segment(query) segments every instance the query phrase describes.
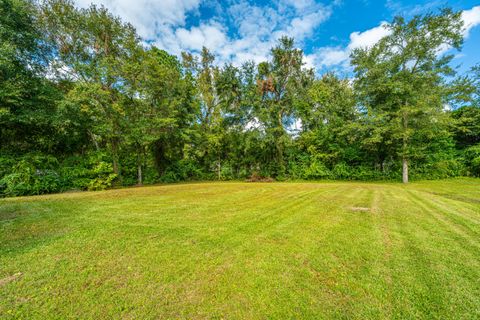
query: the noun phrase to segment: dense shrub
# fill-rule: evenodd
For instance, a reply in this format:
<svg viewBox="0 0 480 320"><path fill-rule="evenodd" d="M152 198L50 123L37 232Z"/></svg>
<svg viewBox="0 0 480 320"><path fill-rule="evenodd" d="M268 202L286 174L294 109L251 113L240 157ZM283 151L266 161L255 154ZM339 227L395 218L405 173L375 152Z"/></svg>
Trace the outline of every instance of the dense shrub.
<svg viewBox="0 0 480 320"><path fill-rule="evenodd" d="M338 179L351 179L352 177L352 171L350 167L347 164L343 163L339 163L335 165L332 171L333 176Z"/></svg>
<svg viewBox="0 0 480 320"><path fill-rule="evenodd" d="M450 160L443 160L433 163L426 164L422 166L413 169L412 174L413 179L439 179L459 176L463 170L463 166L461 162L457 160L452 159Z"/></svg>
<svg viewBox="0 0 480 320"><path fill-rule="evenodd" d="M62 173L66 185L65 187L69 189L90 190L103 190L111 187L116 177L114 173L110 159L103 153L91 153L87 155L71 157L65 160L62 167Z"/></svg>
<svg viewBox="0 0 480 320"><path fill-rule="evenodd" d="M303 177L303 178L311 180L320 179L327 179L332 177L332 175L329 169L320 161L315 159L308 165L304 168Z"/></svg>
<svg viewBox="0 0 480 320"><path fill-rule="evenodd" d="M465 160L465 164L467 168L469 174L476 177L480 177L480 144L472 146L466 149L464 153Z"/></svg>
<svg viewBox="0 0 480 320"><path fill-rule="evenodd" d="M213 179L214 174L207 174L197 165L195 161L186 159L176 162L167 168L160 178L160 182L168 183L182 181L200 180L207 179Z"/></svg>
<svg viewBox="0 0 480 320"><path fill-rule="evenodd" d="M220 168L220 179L223 180L232 180L238 177L235 175L234 168L228 163L224 163Z"/></svg>
<svg viewBox="0 0 480 320"><path fill-rule="evenodd" d="M91 152L81 156L73 156L63 159L58 159L52 156L39 154L28 154L20 157L4 156L0 158L0 195L6 196L32 195L73 190L103 190L112 187L117 181L117 177L113 172L111 159L105 152ZM274 180L291 179L320 180L326 179L339 180L358 180L362 181L389 180L399 181L401 177L400 163L391 161L383 166L368 164L350 164L343 162L327 165L319 157L300 156L288 162L285 176L276 176ZM152 163L144 167L144 183L149 184L157 182L170 183L174 182L198 180L232 180L237 179L253 181L263 181L271 176L275 169L267 164L253 167L249 170L243 169L239 170L229 161L222 163L219 176L218 166L212 165L207 171L194 159L183 159L168 166L161 176ZM429 159L423 162L413 161L410 170L412 180L427 179L438 179L458 176L464 174L475 176L480 176L480 146L469 147L463 154L463 158L439 159ZM136 165L133 157L123 163L123 178L122 185L131 185L136 183Z"/></svg>
<svg viewBox="0 0 480 320"><path fill-rule="evenodd" d="M39 194L57 192L62 191L64 187L64 182L58 171L59 165L58 161L55 157L35 154L31 155L27 155L18 160L8 173L4 175L0 181L0 187L1 193L7 196L36 195Z"/></svg>
<svg viewBox="0 0 480 320"><path fill-rule="evenodd" d="M61 162L56 158L50 155L34 154L27 154L13 161L14 158L3 158L0 162L0 170L3 174L0 180L0 194L6 196L33 195L65 191L74 189L79 190L103 190L111 187L116 177L113 172L111 163L103 153L92 153L88 155L69 157Z"/></svg>
<svg viewBox="0 0 480 320"><path fill-rule="evenodd" d="M350 165L344 162L337 163L330 167L325 164L320 160L315 158L312 160L306 157L300 159L299 163L291 164L289 166L289 170L290 178L295 179L318 180L326 179L339 180L366 180L370 181L375 180L385 180L398 179L399 177L398 170L392 170L391 168L383 171L376 168L371 165L360 164Z"/></svg>
<svg viewBox="0 0 480 320"><path fill-rule="evenodd" d="M15 164L17 163L18 159L17 159L13 156L7 155L3 155L1 156L0 157L0 179L6 175L10 173Z"/></svg>

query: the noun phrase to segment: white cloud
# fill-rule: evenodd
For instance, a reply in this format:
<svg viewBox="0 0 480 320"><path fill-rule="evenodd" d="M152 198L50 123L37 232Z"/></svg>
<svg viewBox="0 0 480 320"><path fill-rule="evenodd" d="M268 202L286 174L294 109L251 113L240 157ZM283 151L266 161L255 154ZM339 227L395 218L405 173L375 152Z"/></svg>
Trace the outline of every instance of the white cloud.
<svg viewBox="0 0 480 320"><path fill-rule="evenodd" d="M480 6L476 6L469 10L464 10L462 13L462 18L464 22L464 37L468 37L470 30L474 27L480 24Z"/></svg>
<svg viewBox="0 0 480 320"><path fill-rule="evenodd" d="M332 13L332 7L319 3L314 0L282 0L265 5L256 5L247 0L239 0L228 2L212 0L203 0L204 5L210 6L216 14L206 22L201 20L194 26L185 26L187 14L196 13L200 7L202 0L92 0L97 4L103 4L113 13L134 25L142 38L171 53L179 55L181 51L199 52L204 45L208 48L217 56L218 63L231 62L235 65L239 65L248 60L252 60L257 63L266 60L272 47L281 36L286 35L295 38L297 45L301 46L303 41L314 32L318 26L329 18ZM78 6L83 7L88 6L91 0L75 0Z"/></svg>
<svg viewBox="0 0 480 320"><path fill-rule="evenodd" d="M391 32L386 28L387 22L383 21L380 25L371 29L361 32L352 32L350 35L350 43L345 47L326 47L320 48L314 53L307 56L307 64L319 67L325 67L329 68L334 67L338 67L344 69L348 69L349 65L349 58L350 54L354 49L362 47L369 47L375 44L382 38ZM476 6L469 10L464 10L462 13L462 18L464 22L464 36L467 38L471 29L479 25L480 25L480 6ZM437 51L441 54L449 50L449 47L442 47Z"/></svg>
<svg viewBox="0 0 480 320"><path fill-rule="evenodd" d="M97 4L103 4L113 13L134 25L142 38L171 53L179 55L181 51L199 52L204 45L217 56L217 63L230 62L237 66L248 60L252 60L257 63L266 60L277 39L285 35L294 37L298 46L302 47L305 40L312 36L319 26L330 17L339 1L334 1L328 6L312 0L281 0L265 5L256 5L247 0L233 0L229 1L215 0L75 0L78 6L85 7L92 1ZM349 69L349 54L356 48L373 45L390 32L384 27L387 22L383 22L370 30L351 32L347 46L329 46L320 48L305 57L306 67ZM467 38L471 29L480 24L480 5L462 12L462 17L465 23L465 35ZM187 15L198 14L200 5L208 6L215 14L207 21L200 20L194 26L186 26ZM416 7L410 10L425 10ZM393 1L388 2L393 6Z"/></svg>
<svg viewBox="0 0 480 320"><path fill-rule="evenodd" d="M318 26L329 18L332 13L332 8L318 3L312 0L291 1L285 0L281 1L275 6L259 6L251 4L247 1L243 0L229 7L227 11L227 15L233 27L234 33L222 47L215 52L219 57L220 62L231 62L235 65L239 65L248 60L252 60L257 63L266 60L271 49L280 37L286 35L295 38L297 45L301 45L304 40L313 33Z"/></svg>
<svg viewBox="0 0 480 320"><path fill-rule="evenodd" d="M320 11L313 12L304 16L295 18L291 21L290 25L287 30L289 35L295 38L303 39L307 36L309 36L318 25L328 19L331 13L326 10L318 10Z"/></svg>
<svg viewBox="0 0 480 320"><path fill-rule="evenodd" d="M389 24L383 20L380 25L371 29L367 30L363 32L354 32L350 34L350 42L347 48L350 51L357 48L366 47L370 47L377 43L381 39L386 36L390 34L390 30L385 27Z"/></svg>
<svg viewBox="0 0 480 320"><path fill-rule="evenodd" d="M198 27L194 27L189 30L184 28L176 29L175 33L176 37L180 42L180 47L190 50L194 50L199 51L204 46L208 48L213 51L217 51L221 46L225 44L227 40L227 35L222 31L222 26L217 23L213 23L211 24L202 24Z"/></svg>
<svg viewBox="0 0 480 320"><path fill-rule="evenodd" d="M348 61L349 57L349 53L347 49L339 47L324 47L319 49L313 54L306 55L306 62L308 67L320 67L324 66L328 67L333 66L342 66Z"/></svg>
<svg viewBox="0 0 480 320"><path fill-rule="evenodd" d="M350 39L349 44L345 47L326 47L320 48L314 53L310 55L307 55L307 60L312 64L318 67L331 67L335 66L343 68L348 68L349 64L349 57L352 51L355 49L363 47L371 47L381 39L391 32L386 27L387 23L383 21L378 26L363 32L352 32L349 37Z"/></svg>
<svg viewBox="0 0 480 320"><path fill-rule="evenodd" d="M92 2L98 5L103 5L108 8L111 12L129 22L136 28L140 36L146 39L153 39L165 29L165 26L184 26L187 13L191 11L197 10L201 0L74 0L79 7L88 7Z"/></svg>

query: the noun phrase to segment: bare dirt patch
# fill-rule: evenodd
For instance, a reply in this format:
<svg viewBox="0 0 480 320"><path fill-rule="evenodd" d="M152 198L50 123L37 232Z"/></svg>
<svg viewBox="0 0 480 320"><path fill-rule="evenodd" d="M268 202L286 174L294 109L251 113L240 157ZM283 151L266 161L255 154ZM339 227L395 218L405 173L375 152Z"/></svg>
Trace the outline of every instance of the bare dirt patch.
<svg viewBox="0 0 480 320"><path fill-rule="evenodd" d="M9 283L16 280L22 276L22 273L20 272L14 274L9 276L2 279L0 279L0 287Z"/></svg>
<svg viewBox="0 0 480 320"><path fill-rule="evenodd" d="M247 180L246 178L246 182L272 182L276 181L274 179L270 177L266 177L262 176L257 173L253 173Z"/></svg>

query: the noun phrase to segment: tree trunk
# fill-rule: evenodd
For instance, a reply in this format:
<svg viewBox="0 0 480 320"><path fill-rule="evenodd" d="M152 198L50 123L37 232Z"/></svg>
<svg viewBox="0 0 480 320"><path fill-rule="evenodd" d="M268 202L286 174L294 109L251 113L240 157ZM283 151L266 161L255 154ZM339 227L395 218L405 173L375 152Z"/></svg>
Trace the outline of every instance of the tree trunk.
<svg viewBox="0 0 480 320"><path fill-rule="evenodd" d="M142 168L144 156L144 150L141 145L138 145L137 148L137 184L139 185L143 185L143 175Z"/></svg>
<svg viewBox="0 0 480 320"><path fill-rule="evenodd" d="M118 151L118 143L115 137L111 141L112 163L113 161L113 171L117 176L116 183L117 185L121 185L122 181L120 163Z"/></svg>
<svg viewBox="0 0 480 320"><path fill-rule="evenodd" d="M142 171L142 167L141 163L138 163L137 168L138 185L143 185L143 178Z"/></svg>
<svg viewBox="0 0 480 320"><path fill-rule="evenodd" d="M93 133L89 130L87 130L87 131L90 136L92 141L93 141L96 151L99 151L100 149L97 139Z"/></svg>
<svg viewBox="0 0 480 320"><path fill-rule="evenodd" d="M404 134L403 132L402 161L402 180L404 184L408 183L409 178L408 171L408 160L407 156L408 144L409 143L408 138L408 120L407 113L408 112L404 111L403 116L403 126Z"/></svg>
<svg viewBox="0 0 480 320"><path fill-rule="evenodd" d="M113 172L118 176L120 176L120 169L119 158L117 153L114 149L112 153L113 168Z"/></svg>
<svg viewBox="0 0 480 320"><path fill-rule="evenodd" d="M114 154L112 158L113 158L113 171L118 177L119 173L119 166L118 157Z"/></svg>
<svg viewBox="0 0 480 320"><path fill-rule="evenodd" d="M275 133L275 141L277 166L277 176L283 176L285 172L284 161L284 147L282 137L283 139L284 132L283 121L282 123L283 115L283 110L282 110L277 114L278 120L277 118L278 124L278 129Z"/></svg>
<svg viewBox="0 0 480 320"><path fill-rule="evenodd" d="M404 155L402 158L402 177L403 183L407 184L409 180L408 169L408 160Z"/></svg>

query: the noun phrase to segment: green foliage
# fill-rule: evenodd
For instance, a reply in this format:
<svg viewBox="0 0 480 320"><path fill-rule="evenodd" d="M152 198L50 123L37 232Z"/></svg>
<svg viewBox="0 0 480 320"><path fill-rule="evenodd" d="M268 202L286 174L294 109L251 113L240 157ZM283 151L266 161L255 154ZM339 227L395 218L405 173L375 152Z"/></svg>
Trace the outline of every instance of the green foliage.
<svg viewBox="0 0 480 320"><path fill-rule="evenodd" d="M103 190L111 187L117 176L113 172L111 163L103 153L94 153L80 157L70 157L61 162L56 158L50 155L34 154L27 154L19 158L2 158L1 167L4 174L0 182L0 194L7 196L13 196L37 194L41 194L71 190ZM6 170L5 166L12 164L15 161L15 165Z"/></svg>
<svg viewBox="0 0 480 320"><path fill-rule="evenodd" d="M464 170L464 166L462 162L456 159L447 159L445 160L441 160L436 162L428 163L418 166L412 167L412 177L418 180L422 179L424 180L443 179L447 178L460 176Z"/></svg>
<svg viewBox="0 0 480 320"><path fill-rule="evenodd" d="M308 69L303 68L303 52L295 47L293 38L283 37L278 40L278 45L271 50L273 60L260 63L258 66L257 81L257 93L261 97L256 110L257 118L264 126L267 143L266 145L269 158L273 161L273 171L270 173L278 178L284 178L286 172L285 155L291 137L288 135L287 128L292 125L296 115L298 106L302 105L302 101L306 98L307 90L313 79L313 71Z"/></svg>
<svg viewBox="0 0 480 320"><path fill-rule="evenodd" d="M472 146L468 148L464 151L465 163L469 172L472 176L479 177L480 177L480 144L474 146Z"/></svg>
<svg viewBox="0 0 480 320"><path fill-rule="evenodd" d="M396 17L392 23L386 26L391 33L370 48L356 49L352 55L352 63L355 68L355 89L361 105L366 108L371 118L370 135L375 138L364 141L374 150L382 149L389 157L402 159L404 171L403 181L408 183L408 163L419 154L424 153L429 144L434 143L437 136L442 137L447 130L448 118L443 110L450 96L450 87L454 84L446 80L455 73L450 65L453 55L439 54L440 48L444 46L459 49L463 41L462 34L463 23L460 12L454 12L449 9L445 9L437 14L417 15L408 22L402 17Z"/></svg>
<svg viewBox="0 0 480 320"><path fill-rule="evenodd" d="M57 119L56 101L59 97L59 92L53 83L45 77L45 67L51 54L50 44L44 37L43 30L36 20L38 9L32 1L22 0L1 0L0 5L0 142L0 152L9 153L12 149L15 153L36 151L45 152L56 152L60 143L61 136L56 129L61 122Z"/></svg>
<svg viewBox="0 0 480 320"><path fill-rule="evenodd" d="M338 179L347 179L351 178L351 170L346 163L337 163L334 167L332 171L333 176L334 176Z"/></svg>
<svg viewBox="0 0 480 320"><path fill-rule="evenodd" d="M52 156L47 156L35 154L30 154L21 158L12 168L10 172L3 176L3 177L0 181L0 191L3 195L10 196L35 195L62 191L63 185L62 178L57 170L59 164L56 158Z"/></svg>
<svg viewBox="0 0 480 320"><path fill-rule="evenodd" d="M0 195L22 195L77 190L100 190L115 186L198 180L227 180L257 177L261 180L317 179L366 180L398 180L402 169L401 160L410 167L410 176L414 179L444 178L463 174L478 175L478 157L476 152L480 137L479 125L480 67L475 67L466 75L455 79L450 56L438 54L438 48L448 46L459 49L462 42L460 13L447 9L406 20L399 16L386 26L390 33L371 48L356 49L351 55L356 77L352 81L332 73L316 76L315 71L305 67L305 57L292 38L282 37L272 49L268 60L257 64L251 61L239 67L228 64L220 67L212 52L205 48L197 55L184 51L181 59L142 41L133 27L108 11L105 7L93 5L79 10L71 0L0 0ZM456 107L456 111L445 111L446 104Z"/></svg>
<svg viewBox="0 0 480 320"><path fill-rule="evenodd" d="M303 174L303 178L308 179L326 179L332 177L331 173L324 164L320 161L316 159L315 159L309 163L305 168Z"/></svg>
<svg viewBox="0 0 480 320"><path fill-rule="evenodd" d="M458 109L452 112L452 116L455 121L454 125L453 130L458 147L463 149L464 148L480 143L480 105L478 106L465 106Z"/></svg>
<svg viewBox="0 0 480 320"><path fill-rule="evenodd" d="M98 162L91 170L91 174L95 176L95 178L90 179L87 186L87 190L104 190L112 186L113 181L117 176L113 171L112 164L104 162Z"/></svg>
<svg viewBox="0 0 480 320"><path fill-rule="evenodd" d="M210 177L200 168L196 162L191 160L186 159L177 162L168 167L165 172L160 179L161 182L169 183L170 182L188 181L197 180L202 180L212 178L210 175Z"/></svg>
<svg viewBox="0 0 480 320"><path fill-rule="evenodd" d="M111 187L117 176L113 171L112 165L110 159L103 153L92 153L81 157L76 156L68 158L62 163L61 171L65 184L64 189L89 190L103 190Z"/></svg>

